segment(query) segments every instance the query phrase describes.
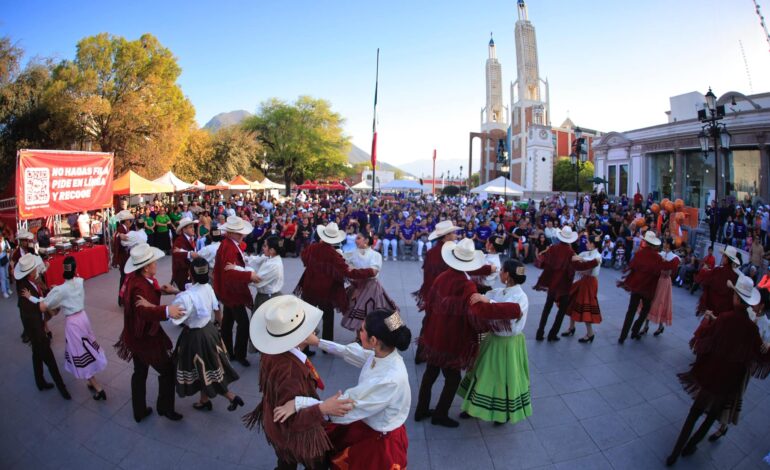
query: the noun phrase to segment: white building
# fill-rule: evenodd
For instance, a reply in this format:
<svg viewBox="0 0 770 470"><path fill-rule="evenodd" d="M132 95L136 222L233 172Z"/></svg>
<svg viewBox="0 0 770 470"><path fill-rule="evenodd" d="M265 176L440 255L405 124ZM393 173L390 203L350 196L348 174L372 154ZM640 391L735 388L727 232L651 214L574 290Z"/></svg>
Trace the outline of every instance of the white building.
<svg viewBox="0 0 770 470"><path fill-rule="evenodd" d="M376 187L378 188L382 185L389 183L395 179L395 173L392 171L377 170L376 173L376 181L377 179ZM361 180L367 183L368 185L372 185L372 170L364 170L361 176Z"/></svg>

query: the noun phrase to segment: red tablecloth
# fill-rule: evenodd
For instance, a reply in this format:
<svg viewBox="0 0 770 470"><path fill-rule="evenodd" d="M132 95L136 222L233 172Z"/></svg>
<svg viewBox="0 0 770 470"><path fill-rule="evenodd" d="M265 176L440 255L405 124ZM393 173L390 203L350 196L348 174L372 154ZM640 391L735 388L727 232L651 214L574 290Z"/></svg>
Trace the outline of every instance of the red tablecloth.
<svg viewBox="0 0 770 470"><path fill-rule="evenodd" d="M84 279L88 279L108 272L109 268L109 255L106 245L95 245L90 248L84 248L79 251L69 253L76 259L76 272L78 276ZM52 257L48 258L49 266L45 274L46 282L48 286L54 286L64 283L63 272L63 263L65 256L56 254Z"/></svg>

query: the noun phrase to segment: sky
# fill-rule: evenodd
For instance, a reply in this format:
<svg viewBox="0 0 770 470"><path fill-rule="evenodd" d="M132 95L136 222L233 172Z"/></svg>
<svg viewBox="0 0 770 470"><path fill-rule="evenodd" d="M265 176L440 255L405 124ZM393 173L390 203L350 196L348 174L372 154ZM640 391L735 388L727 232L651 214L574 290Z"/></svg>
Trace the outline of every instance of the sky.
<svg viewBox="0 0 770 470"><path fill-rule="evenodd" d="M326 99L346 119L345 130L355 144L368 151L371 145L376 49L381 49L378 118L378 158L397 165L430 158L435 148L441 161L468 159L468 133L480 129L480 110L485 105L485 65L489 35L493 32L503 76L505 104L509 104L509 84L516 79L514 27L517 16L515 0L371 1L367 0L219 1L73 1L0 0L0 35L8 36L31 57L73 58L80 38L104 32L136 40L142 33L151 33L175 54L183 71L178 83L196 108L196 121L202 126L217 113L240 109L256 112L262 101L274 97L290 101L303 94ZM718 97L729 90L750 94L770 91L770 51L751 0L594 0L586 3L569 0L529 0L529 19L536 28L541 76L550 80L551 123L558 126L568 116L579 126L605 131L621 131L665 123L670 96L713 88ZM770 19L770 0L761 0L764 15Z"/></svg>

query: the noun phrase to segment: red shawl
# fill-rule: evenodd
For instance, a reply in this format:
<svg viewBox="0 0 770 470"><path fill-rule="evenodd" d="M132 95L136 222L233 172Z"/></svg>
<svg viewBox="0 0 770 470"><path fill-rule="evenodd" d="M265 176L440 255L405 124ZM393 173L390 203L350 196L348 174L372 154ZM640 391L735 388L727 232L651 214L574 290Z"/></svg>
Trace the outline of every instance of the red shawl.
<svg viewBox="0 0 770 470"><path fill-rule="evenodd" d="M565 243L559 243L548 248L544 254L542 260L543 271L534 287L535 290L541 291L545 291L557 298L569 294L574 278L575 272L590 269L596 265L590 261L572 261L572 257L576 255L570 245Z"/></svg>
<svg viewBox="0 0 770 470"><path fill-rule="evenodd" d="M124 325L119 341L115 345L119 357L124 360L130 361L134 355L147 364L153 365L165 361L172 346L171 341L159 323L166 320L166 306L161 305L161 293L156 281L152 278L151 282L139 273L133 273L125 280L124 313ZM140 296L151 303L153 307L139 307L135 305Z"/></svg>
<svg viewBox="0 0 770 470"><path fill-rule="evenodd" d="M709 310L716 314L720 312L731 310L733 305L733 290L727 286L727 281L731 281L733 284L737 281L738 275L732 267L721 265L713 270L702 270L696 275L695 280L703 289L696 311L697 315Z"/></svg>
<svg viewBox="0 0 770 470"><path fill-rule="evenodd" d="M637 251L633 257L628 267L629 271L625 278L620 281L617 285L632 293L635 293L646 299L653 299L661 271L667 270L672 271L678 266L679 258L674 258L670 261L663 260L658 252L649 246L645 246Z"/></svg>

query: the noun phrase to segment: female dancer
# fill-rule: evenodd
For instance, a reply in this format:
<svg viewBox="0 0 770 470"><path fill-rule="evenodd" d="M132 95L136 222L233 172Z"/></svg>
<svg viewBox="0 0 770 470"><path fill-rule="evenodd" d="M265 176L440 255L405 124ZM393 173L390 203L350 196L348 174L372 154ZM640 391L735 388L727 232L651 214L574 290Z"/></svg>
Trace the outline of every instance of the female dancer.
<svg viewBox="0 0 770 470"><path fill-rule="evenodd" d="M67 256L63 263L63 276L65 280L63 284L53 287L45 297L34 297L29 289L24 289L21 293L23 297L39 306L41 312L47 312L51 313L58 309L66 318L65 325L65 369L77 378L86 380L88 388L92 391L94 400L106 400L106 393L94 376L105 369L107 365L107 359L104 351L97 342L88 317L84 309L84 301L85 295L82 278L76 276L76 262L72 256Z"/></svg>
<svg viewBox="0 0 770 470"><path fill-rule="evenodd" d="M581 261L581 270L576 273L578 280L573 283L570 289L570 298L567 313L570 317L570 328L561 336L571 336L575 334L575 322L584 322L586 326L586 335L578 340L581 343L592 343L595 336L592 325L601 323L602 319L597 297L598 289L598 277L600 270L602 257L598 250L602 239L600 235L596 237L588 237L586 244L587 250L574 257L573 261Z"/></svg>
<svg viewBox="0 0 770 470"><path fill-rule="evenodd" d="M348 309L343 314L341 324L344 328L357 332L368 314L376 310L397 310L396 304L387 294L376 277L382 266L382 255L371 248L372 240L371 235L359 233L355 239L356 250L351 253L345 253L344 257L349 265L354 269L363 269L370 268L376 271L375 277L365 279L351 280L351 285L346 289L350 300Z"/></svg>
<svg viewBox="0 0 770 470"><path fill-rule="evenodd" d="M361 368L358 385L346 390L340 398L353 400L354 408L344 416L331 417L331 424L325 427L334 448L331 464L333 469L380 469L407 468L408 438L404 424L408 416L411 398L408 374L403 359L396 349L403 352L411 344L411 333L402 320L398 311L386 310L377 310L368 315L359 333L360 344L353 343L346 346L312 336L308 340L310 345L319 346L322 350L342 357L350 364ZM317 398L300 396L274 409L275 422L283 422L295 412L322 403Z"/></svg>
<svg viewBox="0 0 770 470"><path fill-rule="evenodd" d="M651 321L658 324L658 327L653 334L655 336L662 334L665 328L663 324L671 326L672 322L673 309L672 296L672 286L671 273L676 272L678 268L678 264L671 269L661 271L658 281L655 293L647 319L644 327L640 334L647 334L649 323ZM675 259L679 260L678 256L673 253L671 239L665 239L663 242L663 251L660 253L663 260L669 262Z"/></svg>
<svg viewBox="0 0 770 470"><path fill-rule="evenodd" d="M515 423L532 415L528 358L523 330L525 325L528 307L528 297L521 287L526 280L525 269L521 261L510 259L503 264L499 276L505 287L490 290L486 295L474 294L470 301L491 302L505 302L518 304L521 311L521 318L510 321L510 331L504 330L492 332L481 343L478 357L473 367L465 376L460 384L458 395L463 397L461 418L473 417L492 422L497 426L508 422Z"/></svg>

